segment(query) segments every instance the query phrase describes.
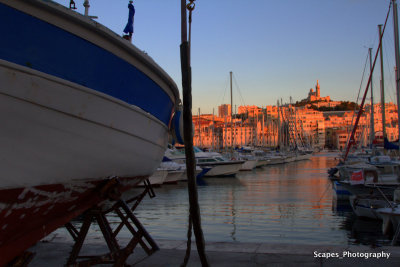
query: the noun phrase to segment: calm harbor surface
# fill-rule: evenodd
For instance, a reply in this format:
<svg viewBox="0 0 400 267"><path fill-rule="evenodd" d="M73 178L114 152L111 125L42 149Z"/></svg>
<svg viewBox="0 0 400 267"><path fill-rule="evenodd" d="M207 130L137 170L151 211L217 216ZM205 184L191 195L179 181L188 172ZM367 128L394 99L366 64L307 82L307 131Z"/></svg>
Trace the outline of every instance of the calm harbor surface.
<svg viewBox="0 0 400 267"><path fill-rule="evenodd" d="M356 218L347 202L337 202L327 172L329 168L337 164L336 153L320 153L312 156L310 160L294 162L278 165L267 166L249 171L240 172L234 177L226 177L204 178L202 185L198 186L199 201L201 210L203 231L206 242L249 242L295 244L326 245L355 245L359 244L376 246L389 245L391 238L382 234L380 221ZM150 199L147 195L135 211L136 216L155 240L186 240L188 215L188 195L186 181L177 184L163 185L154 189L156 197ZM89 238L100 239L101 233L98 226L92 225ZM60 228L54 235L61 236L68 236L67 230ZM120 236L130 237L128 230L122 229ZM110 222L120 222L109 215Z"/></svg>
<svg viewBox="0 0 400 267"><path fill-rule="evenodd" d="M400 252L399 247L390 246L390 238L381 234L381 222L356 218L348 204L336 202L330 180L327 176L327 170L336 164L335 157L337 153L314 155L310 160L265 167L247 172L240 172L236 177L204 178L205 184L198 187L202 216L202 223L208 257L212 266L264 266L268 265L285 266L299 265L310 266L377 266L381 264L388 266L400 266ZM185 256L188 207L187 183L181 182L175 185L165 185L154 189L157 197L150 199L147 195L135 211L136 215L160 247L162 249L149 257L139 245L127 262L136 266L180 266ZM61 228L31 249L36 255L30 266L63 266L70 254L73 242L65 228ZM97 225L92 224L88 236L88 245L83 247L82 255L97 255L109 252ZM339 256L348 251L355 253L389 253L391 257L375 258L366 258L362 256L331 258L315 258L315 252L337 253ZM201 266L197 253L193 252L188 266ZM125 244L132 238L123 228L118 240ZM120 221L109 215L109 221L115 224ZM192 243L193 250L196 243Z"/></svg>
<svg viewBox="0 0 400 267"><path fill-rule="evenodd" d="M335 159L337 153L321 153L313 156L311 160L295 162L258 168L252 171L241 172L234 177L204 178L204 185L198 185L199 204L201 208L203 232L207 242L223 241L228 242L258 242L343 245L348 244L384 245L390 244L389 237L381 235L381 222L356 218L347 202L336 202L331 183L327 176L327 170L338 163ZM184 181L174 185L165 185L155 189L156 197L151 199L147 196L135 211L136 215L154 239L186 240L188 209L188 200L187 185Z"/></svg>

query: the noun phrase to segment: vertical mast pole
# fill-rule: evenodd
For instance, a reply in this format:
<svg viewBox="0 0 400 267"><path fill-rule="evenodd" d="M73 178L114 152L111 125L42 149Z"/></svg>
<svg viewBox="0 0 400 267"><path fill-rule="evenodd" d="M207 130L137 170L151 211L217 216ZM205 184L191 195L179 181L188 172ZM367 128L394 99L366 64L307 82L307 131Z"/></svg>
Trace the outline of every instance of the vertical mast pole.
<svg viewBox="0 0 400 267"><path fill-rule="evenodd" d="M215 126L214 113L214 109L213 107L213 111L212 126L212 150L215 151L215 139L214 141L215 135L214 137L215 133Z"/></svg>
<svg viewBox="0 0 400 267"><path fill-rule="evenodd" d="M199 146L201 149L202 145L201 130L201 123L200 118L201 120L200 115L200 108L198 108L198 121L199 133L198 131L199 135Z"/></svg>
<svg viewBox="0 0 400 267"><path fill-rule="evenodd" d="M297 140L298 136L297 127L297 110L295 105L294 107L294 111L295 123L294 127L295 125L295 148L298 149L297 142L298 144Z"/></svg>
<svg viewBox="0 0 400 267"><path fill-rule="evenodd" d="M224 138L224 150L226 154L227 152L227 117L225 114L224 119L224 133L225 131Z"/></svg>
<svg viewBox="0 0 400 267"><path fill-rule="evenodd" d="M385 107L385 103L384 84L384 74L383 61L382 42L380 42L380 56L381 74L381 102L382 120L382 125L383 137L386 138L386 127L385 122L386 124ZM382 37L382 24L378 25L379 31L379 35L381 39Z"/></svg>
<svg viewBox="0 0 400 267"><path fill-rule="evenodd" d="M253 128L252 145L253 147L257 145L257 126L256 113L254 108L253 110Z"/></svg>
<svg viewBox="0 0 400 267"><path fill-rule="evenodd" d="M279 99L277 102L278 119L278 126L277 124L278 130L277 128L278 132L278 137L277 139L279 148L281 151L281 125L280 112Z"/></svg>
<svg viewBox="0 0 400 267"><path fill-rule="evenodd" d="M241 132L240 139L240 146L243 147L243 128L244 130L243 123L243 115L241 115L241 119L240 126L241 127L240 134ZM241 114L243 114L242 112Z"/></svg>
<svg viewBox="0 0 400 267"><path fill-rule="evenodd" d="M236 130L236 120L234 123L234 146L236 146L236 141L237 137ZM237 113L236 108L236 104L235 106L235 110L234 108L235 114L236 116Z"/></svg>
<svg viewBox="0 0 400 267"><path fill-rule="evenodd" d="M399 45L399 41L398 20L398 16L397 1L393 0L393 15L394 29L395 49L396 70L396 93L397 97L398 117L399 124L398 127L398 136L400 139L400 86L400 60ZM400 140L399 143L400 145Z"/></svg>
<svg viewBox="0 0 400 267"><path fill-rule="evenodd" d="M230 140L231 146L231 153L232 155L230 156L233 156L233 104L232 87L232 71L230 71L230 90L231 106L231 136Z"/></svg>
<svg viewBox="0 0 400 267"><path fill-rule="evenodd" d="M248 109L246 109L246 118L244 124L245 135L245 139L244 146L248 145L247 144L247 133L246 120L248 120Z"/></svg>
<svg viewBox="0 0 400 267"><path fill-rule="evenodd" d="M265 137L264 126L265 128L264 121L265 117L264 116L264 110L262 107L262 146L265 147Z"/></svg>
<svg viewBox="0 0 400 267"><path fill-rule="evenodd" d="M375 139L374 116L374 108L373 91L373 87L372 76L370 85L371 91L371 97L370 101L371 105L370 112L371 112L370 119L370 143L372 147L373 140ZM372 73L372 48L369 48L370 67L370 73Z"/></svg>

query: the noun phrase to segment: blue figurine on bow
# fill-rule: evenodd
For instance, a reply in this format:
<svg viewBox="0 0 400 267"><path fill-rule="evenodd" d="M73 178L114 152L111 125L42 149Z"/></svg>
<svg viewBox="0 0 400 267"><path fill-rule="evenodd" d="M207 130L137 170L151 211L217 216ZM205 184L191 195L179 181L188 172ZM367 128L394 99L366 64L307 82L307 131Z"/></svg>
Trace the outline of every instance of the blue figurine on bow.
<svg viewBox="0 0 400 267"><path fill-rule="evenodd" d="M128 21L123 31L123 32L127 34L123 36L125 39L130 40L132 39L133 30L133 26L135 11L135 9L132 3L134 2L131 0L130 0L128 5L129 13L128 17Z"/></svg>

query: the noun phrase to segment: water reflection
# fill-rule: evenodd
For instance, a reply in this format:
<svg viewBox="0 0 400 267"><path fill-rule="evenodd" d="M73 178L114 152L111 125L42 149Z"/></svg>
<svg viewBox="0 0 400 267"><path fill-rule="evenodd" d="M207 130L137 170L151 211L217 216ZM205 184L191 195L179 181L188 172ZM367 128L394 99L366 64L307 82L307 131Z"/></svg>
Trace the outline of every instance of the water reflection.
<svg viewBox="0 0 400 267"><path fill-rule="evenodd" d="M367 221L355 218L348 203L334 200L332 185L327 176L327 170L336 164L334 155L315 155L310 160L260 168L252 171L242 172L235 177L223 178L205 178L206 185L198 186L199 199L201 210L203 231L206 241L247 242L271 242L321 244L364 244L377 245L390 243L388 237L383 236L380 230L380 223L375 221ZM180 183L176 185L164 185L159 188L155 188L156 197L152 199L146 197L136 210L135 214L150 233L156 239L175 239L182 240L186 238L188 211L188 196L186 183Z"/></svg>

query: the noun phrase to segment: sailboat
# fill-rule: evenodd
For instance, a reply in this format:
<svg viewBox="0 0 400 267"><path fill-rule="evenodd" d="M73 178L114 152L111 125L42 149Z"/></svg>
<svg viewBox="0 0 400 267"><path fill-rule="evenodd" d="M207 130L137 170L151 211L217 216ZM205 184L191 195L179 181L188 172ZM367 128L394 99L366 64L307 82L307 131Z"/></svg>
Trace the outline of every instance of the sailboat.
<svg viewBox="0 0 400 267"><path fill-rule="evenodd" d="M151 58L129 42L90 18L49 0L0 0L0 33L2 37L0 44L0 119L1 123L0 140L0 267L5 265L39 240L86 210L106 199L108 190L116 190L122 193L152 175L161 161L167 145L171 119L179 103L179 92L175 83Z"/></svg>
<svg viewBox="0 0 400 267"><path fill-rule="evenodd" d="M392 0L393 8L394 35L395 43L395 50L396 72L396 87L397 91L398 119L400 118L400 106L399 108L400 102L400 61L399 41L398 22L398 9L396 0ZM392 208L384 208L378 211L383 219L383 227L384 233L391 223L392 226L395 230L395 235L393 239L392 244L396 243L400 232L400 209L397 207L396 209ZM398 129L399 133L399 139L400 137L400 120L398 120L399 125ZM400 138L399 142L398 146L400 146Z"/></svg>
<svg viewBox="0 0 400 267"><path fill-rule="evenodd" d="M365 192L373 192L377 195L392 195L395 190L400 184L400 162L394 161L388 156L380 156L369 157L368 162L360 163L349 165L343 165L337 167L341 175L343 181L339 183L356 196ZM397 12L397 4L395 0L390 3L393 5L393 15L395 38L396 68L398 71L399 61L399 48L398 44L399 40L398 35ZM354 140L355 133L359 119L362 113L363 106L369 85L367 85L359 112L346 151L344 158L346 160L349 152L350 146L355 143ZM374 210L368 210L367 205L352 205L356 208L354 209L363 210L364 215L366 209L371 214L379 216L381 215ZM382 37L381 28L380 29L380 44L374 62L374 67L379 50L381 50ZM376 200L369 200L362 197L362 203L370 203L370 201L374 201L376 204ZM368 84L370 83L372 75L373 67L372 67ZM397 87L399 90L399 82L397 79L396 82ZM385 138L385 128L383 122L383 132ZM382 113L383 117L382 121L384 122L384 110ZM353 197L355 199L360 203L359 198ZM384 107L384 100L382 100L382 107ZM400 77L399 72L395 76ZM399 146L391 146L395 149ZM389 142L385 141L387 147ZM381 186L385 186L382 188L378 188Z"/></svg>

